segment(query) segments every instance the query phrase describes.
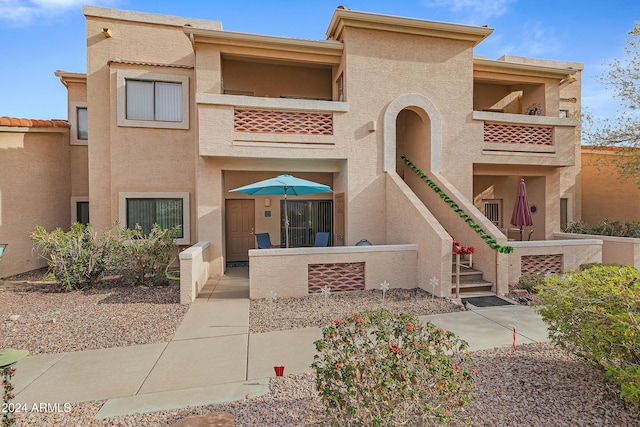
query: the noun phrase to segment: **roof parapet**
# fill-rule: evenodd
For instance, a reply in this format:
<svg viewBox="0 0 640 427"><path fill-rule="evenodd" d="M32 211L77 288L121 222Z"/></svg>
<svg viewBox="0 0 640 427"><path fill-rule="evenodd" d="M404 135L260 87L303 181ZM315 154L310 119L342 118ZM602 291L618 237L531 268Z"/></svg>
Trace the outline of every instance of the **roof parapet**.
<svg viewBox="0 0 640 427"><path fill-rule="evenodd" d="M61 70L56 70L54 73L55 76L59 77L63 85L67 87L69 83L81 83L86 84L86 80L87 78L86 73L79 73L69 72Z"/></svg>
<svg viewBox="0 0 640 427"><path fill-rule="evenodd" d="M354 27L388 31L443 38L469 41L473 42L475 46L491 34L494 29L487 26L474 26L433 21L379 14L355 11L337 7L333 15L326 33L328 40L340 40L345 27L349 26Z"/></svg>
<svg viewBox="0 0 640 427"><path fill-rule="evenodd" d="M194 43L213 43L223 45L248 47L281 50L285 50L295 52L321 54L333 56L341 56L344 48L344 46L341 42L324 40L310 40L236 32L204 29L191 26L184 26L183 31Z"/></svg>
<svg viewBox="0 0 640 427"><path fill-rule="evenodd" d="M493 72L517 76L532 76L562 80L580 70L581 69L559 67L555 67L532 64L521 62L510 62L503 60L494 60L478 57L474 57L473 62L473 67L474 71Z"/></svg>

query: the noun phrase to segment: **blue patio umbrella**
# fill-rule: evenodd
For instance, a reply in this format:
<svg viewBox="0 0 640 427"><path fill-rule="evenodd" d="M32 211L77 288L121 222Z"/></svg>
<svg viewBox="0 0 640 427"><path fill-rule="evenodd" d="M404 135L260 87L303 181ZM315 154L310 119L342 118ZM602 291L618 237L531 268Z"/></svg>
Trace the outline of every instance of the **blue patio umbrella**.
<svg viewBox="0 0 640 427"><path fill-rule="evenodd" d="M293 195L298 196L303 195L325 193L331 193L333 192L329 186L294 177L290 175L286 174L230 190L230 192L238 192L250 195L262 196L271 195L284 195L285 225L285 239L286 247L289 248L289 224L287 208L287 195Z"/></svg>

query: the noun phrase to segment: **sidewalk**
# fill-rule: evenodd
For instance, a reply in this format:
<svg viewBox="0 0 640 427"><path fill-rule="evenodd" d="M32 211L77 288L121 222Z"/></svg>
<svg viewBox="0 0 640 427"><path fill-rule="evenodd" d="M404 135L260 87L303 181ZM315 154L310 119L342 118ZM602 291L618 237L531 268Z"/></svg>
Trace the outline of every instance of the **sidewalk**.
<svg viewBox="0 0 640 427"><path fill-rule="evenodd" d="M243 269L231 269L223 278L210 280L190 308L172 340L165 343L27 357L19 362L13 382L16 396L13 402L30 405L44 403L60 404L96 400L107 400L95 418L105 418L120 415L226 402L268 393L269 378L274 376L273 366L285 366L285 374L309 372L315 350L313 342L322 337L320 328L310 328L254 334L249 334L249 318L248 279ZM547 329L540 316L528 307L515 305L420 317L455 333L469 342L471 351L513 345L513 324L517 329L517 344L547 341Z"/></svg>

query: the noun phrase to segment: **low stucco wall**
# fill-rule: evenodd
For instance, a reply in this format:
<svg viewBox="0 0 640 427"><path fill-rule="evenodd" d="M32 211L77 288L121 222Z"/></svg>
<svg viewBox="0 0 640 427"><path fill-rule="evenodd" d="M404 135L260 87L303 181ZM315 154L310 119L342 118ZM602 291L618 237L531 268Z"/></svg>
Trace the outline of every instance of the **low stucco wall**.
<svg viewBox="0 0 640 427"><path fill-rule="evenodd" d="M418 287L433 292L430 285L430 278L435 277L439 285L435 292L438 297L451 296L451 266L452 240L437 220L405 183L395 172L387 172L386 188L387 200L386 206L387 234L387 242L391 244L404 241L410 241L416 243L419 249L418 255L418 263L421 267L417 273Z"/></svg>
<svg viewBox="0 0 640 427"><path fill-rule="evenodd" d="M562 271L573 270L577 270L581 264L593 262L602 262L602 240L592 239L586 239L582 240L562 240L540 241L519 241L509 242L514 250L509 256L509 285L517 283L521 275L522 256L538 256L561 255L562 259Z"/></svg>
<svg viewBox="0 0 640 427"><path fill-rule="evenodd" d="M554 239L564 239L585 240L596 239L602 241L602 258L601 262L606 263L613 263L627 265L640 269L640 239L634 238L607 236L569 233L554 233Z"/></svg>
<svg viewBox="0 0 640 427"><path fill-rule="evenodd" d="M209 277L209 246L209 242L200 242L190 247L179 254L180 270L180 304L188 304L193 302Z"/></svg>
<svg viewBox="0 0 640 427"><path fill-rule="evenodd" d="M401 245L357 246L314 248L265 249L249 250L250 276L250 299L265 298L271 290L280 298L308 296L308 265L315 264L354 263L365 262L365 289L379 288L380 283L386 280L392 288L417 288L417 244L403 244Z"/></svg>

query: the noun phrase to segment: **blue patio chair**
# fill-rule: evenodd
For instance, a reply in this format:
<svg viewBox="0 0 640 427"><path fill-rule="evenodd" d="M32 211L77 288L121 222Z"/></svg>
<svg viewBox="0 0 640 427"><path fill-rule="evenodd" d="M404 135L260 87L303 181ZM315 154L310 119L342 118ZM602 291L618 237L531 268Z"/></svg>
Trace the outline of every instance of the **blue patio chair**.
<svg viewBox="0 0 640 427"><path fill-rule="evenodd" d="M270 237L269 233L256 233L256 237L258 248L259 249L268 249L273 247L272 243L271 245Z"/></svg>
<svg viewBox="0 0 640 427"><path fill-rule="evenodd" d="M328 232L317 232L316 234L314 247L324 247L328 246L329 237L330 233Z"/></svg>

